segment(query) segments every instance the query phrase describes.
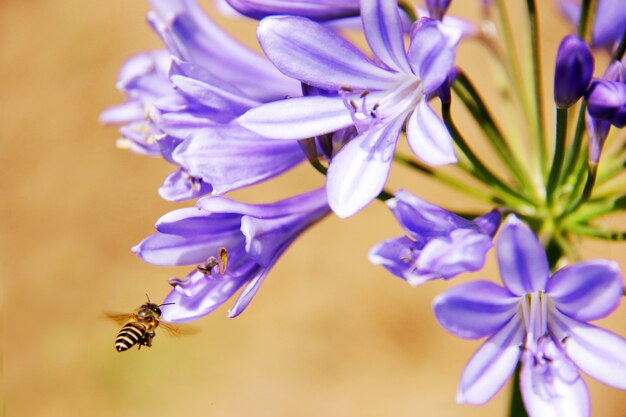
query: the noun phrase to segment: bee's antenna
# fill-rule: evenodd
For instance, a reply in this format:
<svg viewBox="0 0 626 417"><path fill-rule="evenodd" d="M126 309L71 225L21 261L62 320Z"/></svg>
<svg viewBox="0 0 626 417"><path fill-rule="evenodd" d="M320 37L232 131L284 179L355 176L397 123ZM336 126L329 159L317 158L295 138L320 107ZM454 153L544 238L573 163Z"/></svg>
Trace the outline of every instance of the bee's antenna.
<svg viewBox="0 0 626 417"><path fill-rule="evenodd" d="M169 305L173 305L177 303L175 303L171 302L173 303L168 303L160 304L159 307Z"/></svg>

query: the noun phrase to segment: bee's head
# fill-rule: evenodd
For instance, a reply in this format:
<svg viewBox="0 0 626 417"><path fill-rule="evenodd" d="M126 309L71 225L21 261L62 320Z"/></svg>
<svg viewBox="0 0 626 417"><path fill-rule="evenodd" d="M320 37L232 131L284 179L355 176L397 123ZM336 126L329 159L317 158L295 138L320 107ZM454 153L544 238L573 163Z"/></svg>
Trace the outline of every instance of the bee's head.
<svg viewBox="0 0 626 417"><path fill-rule="evenodd" d="M160 305L148 302L141 307L148 309L152 311L158 316L162 315L161 314L161 312Z"/></svg>
<svg viewBox="0 0 626 417"><path fill-rule="evenodd" d="M146 293L146 296L148 300L148 302L143 305L142 304L142 309L148 309L155 313L158 316L162 315L160 307L164 305L170 305L175 303L167 303L158 305L154 303L151 302L148 295Z"/></svg>

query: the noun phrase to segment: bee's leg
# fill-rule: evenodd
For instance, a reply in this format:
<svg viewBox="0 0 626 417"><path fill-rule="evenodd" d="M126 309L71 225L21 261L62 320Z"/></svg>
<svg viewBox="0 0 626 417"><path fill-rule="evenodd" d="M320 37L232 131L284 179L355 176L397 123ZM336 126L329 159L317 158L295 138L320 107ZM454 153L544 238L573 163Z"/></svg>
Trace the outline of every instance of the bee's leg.
<svg viewBox="0 0 626 417"><path fill-rule="evenodd" d="M155 337L156 333L156 332L152 331L154 332L147 333L145 336L143 343L144 344L149 347L153 346L152 345L152 339Z"/></svg>

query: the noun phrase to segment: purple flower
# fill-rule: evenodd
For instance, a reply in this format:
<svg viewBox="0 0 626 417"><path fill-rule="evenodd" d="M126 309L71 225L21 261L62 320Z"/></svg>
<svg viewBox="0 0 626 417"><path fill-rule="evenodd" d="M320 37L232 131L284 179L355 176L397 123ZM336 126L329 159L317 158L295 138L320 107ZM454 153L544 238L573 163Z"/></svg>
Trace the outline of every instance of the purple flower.
<svg viewBox="0 0 626 417"><path fill-rule="evenodd" d="M603 47L609 49L623 36L626 26L626 9L622 0L598 0L592 32L592 45ZM559 0L560 9L567 19L575 25L577 25L580 17L581 0Z"/></svg>
<svg viewBox="0 0 626 417"><path fill-rule="evenodd" d="M255 19L261 19L267 16L274 15L293 15L305 17L315 20L322 21L352 16L357 16L359 13L359 0L227 0L230 6L242 14Z"/></svg>
<svg viewBox="0 0 626 417"><path fill-rule="evenodd" d="M617 308L623 294L623 280L617 264L606 260L585 261L562 269L550 276L548 261L542 246L529 227L511 214L505 223L496 244L499 268L504 287L483 280L460 285L437 297L434 302L434 309L437 320L448 331L460 337L473 339L490 336L473 356L463 371L457 396L459 402L481 404L489 400L505 383L512 374L521 358L520 384L525 407L531 417L560 416L588 416L590 412L588 389L579 374L579 370L606 384L626 390L626 340L610 332L591 325L586 322L605 317Z"/></svg>
<svg viewBox="0 0 626 417"><path fill-rule="evenodd" d="M428 104L427 99L446 79L448 72L452 67L460 32L437 21L424 19L412 27L409 49L405 50L397 3L393 0L362 0L361 14L365 36L376 58L376 64L370 60L353 45L328 28L304 18L283 16L265 18L259 23L258 36L265 53L280 71L307 84L340 94L333 96L317 96L278 101L254 108L238 119L242 125L262 135L279 139L302 139L326 134L355 124L359 134L334 157L328 170L327 187L330 207L341 217L348 217L363 208L380 193L388 176L398 137L406 120L408 142L414 153L428 164L439 165L457 162L452 141L447 128Z"/></svg>
<svg viewBox="0 0 626 417"><path fill-rule="evenodd" d="M492 238L498 228L501 218L500 212L495 210L472 221L464 219L439 207L420 199L406 191L401 190L395 193L395 197L386 203L409 236L386 240L380 243L370 251L369 258L372 263L382 265L393 274L405 280L414 287L436 278L449 279L463 272L480 270L483 266L486 254L492 246Z"/></svg>
<svg viewBox="0 0 626 417"><path fill-rule="evenodd" d="M152 0L153 10L148 15L149 22L165 43L168 50L141 54L130 60L121 71L119 86L129 97L127 103L104 112L101 118L106 123L130 123L121 129L128 142L127 146L164 159L178 166L179 170L169 175L159 190L160 196L173 202L197 197L210 192L222 193L273 178L303 161L305 157L298 144L264 138L241 127L234 120L251 107L289 95L299 95L300 84L280 73L270 62L237 42L216 26L193 0Z"/></svg>
<svg viewBox="0 0 626 417"><path fill-rule="evenodd" d="M555 69L554 86L554 97L557 107L564 109L569 108L579 100L585 93L593 75L594 63L594 58L588 45L580 38L574 35L568 35L561 42L557 53Z"/></svg>
<svg viewBox="0 0 626 417"><path fill-rule="evenodd" d="M172 322L184 322L209 314L235 294L240 288L244 287L233 307L229 312L230 318L238 315L246 308L275 262L296 238L308 228L330 213L324 189L320 189L271 204L261 205L243 204L224 197L216 196L202 198L197 202L198 208L186 208L172 211L159 219L156 225L157 233L150 235L132 250L145 261L154 265L169 266L204 264L222 248L227 249L228 263L225 274L204 274L194 269L185 280L175 279L170 282L175 286L163 303L172 302L176 304L162 308L164 320Z"/></svg>

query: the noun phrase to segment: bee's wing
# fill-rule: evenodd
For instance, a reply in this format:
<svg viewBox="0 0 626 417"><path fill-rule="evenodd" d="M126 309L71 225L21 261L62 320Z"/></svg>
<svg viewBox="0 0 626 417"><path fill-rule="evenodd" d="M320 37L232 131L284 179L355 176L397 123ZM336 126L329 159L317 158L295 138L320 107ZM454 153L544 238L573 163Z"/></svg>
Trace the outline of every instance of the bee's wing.
<svg viewBox="0 0 626 417"><path fill-rule="evenodd" d="M131 320L134 316L134 314L130 313L117 313L105 312L104 314L106 318L110 319L114 321L120 325L122 325L126 323Z"/></svg>
<svg viewBox="0 0 626 417"><path fill-rule="evenodd" d="M189 335L194 334L198 332L198 328L191 326L180 326L165 322L161 321L159 323L159 327L164 329L171 336L177 337Z"/></svg>

